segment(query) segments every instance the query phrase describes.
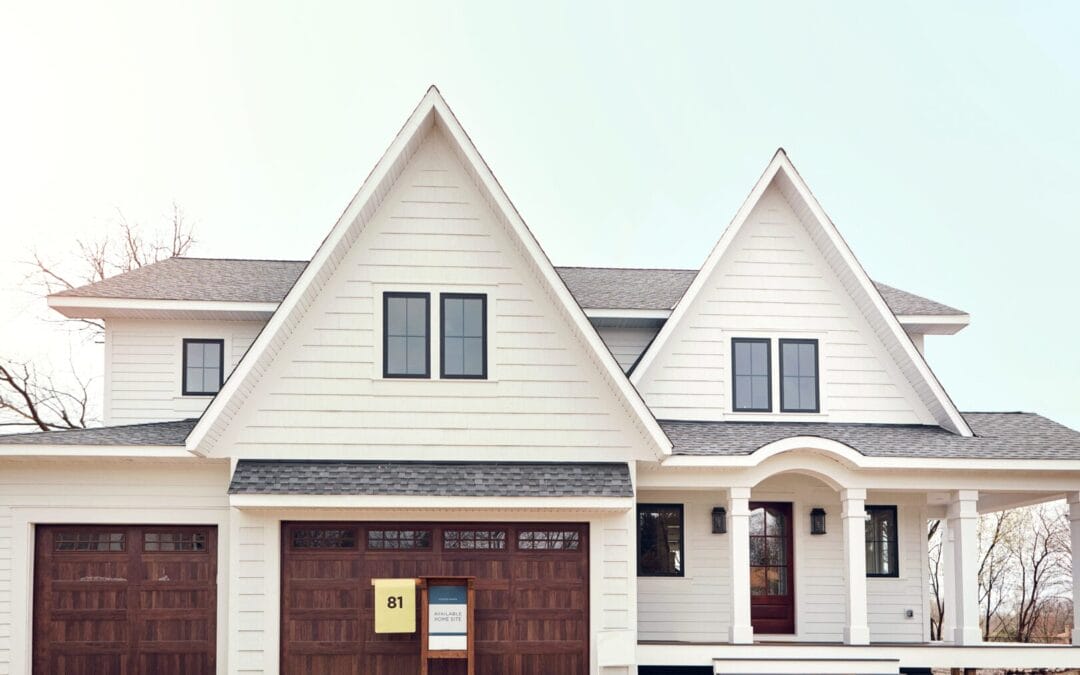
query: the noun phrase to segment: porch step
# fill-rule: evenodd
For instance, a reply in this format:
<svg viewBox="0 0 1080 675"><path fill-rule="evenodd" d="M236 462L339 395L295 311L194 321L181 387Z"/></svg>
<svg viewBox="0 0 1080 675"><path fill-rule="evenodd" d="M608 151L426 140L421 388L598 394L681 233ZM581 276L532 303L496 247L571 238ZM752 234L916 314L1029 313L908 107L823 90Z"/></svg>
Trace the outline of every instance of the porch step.
<svg viewBox="0 0 1080 675"><path fill-rule="evenodd" d="M781 658L771 657L733 657L714 659L714 673L718 675L891 675L899 675L899 660L891 658L853 658L831 657Z"/></svg>

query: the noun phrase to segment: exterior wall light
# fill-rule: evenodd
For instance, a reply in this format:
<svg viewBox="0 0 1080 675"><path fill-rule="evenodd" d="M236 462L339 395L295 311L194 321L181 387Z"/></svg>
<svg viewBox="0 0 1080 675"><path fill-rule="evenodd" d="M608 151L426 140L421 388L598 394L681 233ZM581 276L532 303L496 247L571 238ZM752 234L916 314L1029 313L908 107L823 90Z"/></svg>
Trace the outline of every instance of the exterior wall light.
<svg viewBox="0 0 1080 675"><path fill-rule="evenodd" d="M810 520L810 535L822 535L826 534L826 511L821 507L811 509Z"/></svg>
<svg viewBox="0 0 1080 675"><path fill-rule="evenodd" d="M717 534L724 534L727 532L726 523L726 507L713 507L711 514L712 522L712 533Z"/></svg>

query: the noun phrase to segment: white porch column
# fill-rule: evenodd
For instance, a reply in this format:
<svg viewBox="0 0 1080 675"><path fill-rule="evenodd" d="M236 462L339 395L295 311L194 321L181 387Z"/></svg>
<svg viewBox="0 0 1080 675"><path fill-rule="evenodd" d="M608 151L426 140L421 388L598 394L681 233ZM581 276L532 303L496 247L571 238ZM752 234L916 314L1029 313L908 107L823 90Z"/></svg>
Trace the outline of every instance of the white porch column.
<svg viewBox="0 0 1080 675"><path fill-rule="evenodd" d="M728 512L729 522L728 533L729 541L731 580L729 634L729 641L733 644L749 644L753 642L753 629L751 623L750 584L749 510L750 488L734 487L729 489Z"/></svg>
<svg viewBox="0 0 1080 675"><path fill-rule="evenodd" d="M844 571L847 584L846 605L847 620L844 629L844 643L851 645L869 645L869 634L867 609L865 513L866 489L845 489L841 491L842 509Z"/></svg>
<svg viewBox="0 0 1080 675"><path fill-rule="evenodd" d="M1080 608L1080 493L1074 492L1068 494L1067 499L1069 507L1070 529L1072 551L1076 552L1072 557L1072 574L1073 578L1072 597L1074 608ZM1080 645L1080 611L1074 611L1074 617L1072 633L1072 645Z"/></svg>
<svg viewBox="0 0 1080 675"><path fill-rule="evenodd" d="M979 624L978 585L978 548L977 533L978 519L977 506L978 492L974 490L962 490L952 492L947 514L948 533L952 540L952 557L953 577L949 586L952 590L949 595L950 602L945 609L952 612L953 640L957 645L970 645L981 643L981 632Z"/></svg>

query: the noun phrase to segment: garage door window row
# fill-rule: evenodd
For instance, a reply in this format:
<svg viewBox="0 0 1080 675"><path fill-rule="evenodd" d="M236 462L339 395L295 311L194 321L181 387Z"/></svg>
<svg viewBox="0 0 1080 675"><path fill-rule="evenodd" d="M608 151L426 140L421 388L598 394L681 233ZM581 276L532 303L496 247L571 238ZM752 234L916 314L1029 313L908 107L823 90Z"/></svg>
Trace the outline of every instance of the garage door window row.
<svg viewBox="0 0 1080 675"><path fill-rule="evenodd" d="M127 537L125 532L95 532L74 531L70 532L58 532L54 537L54 550L59 553L123 553L127 551ZM207 552L207 541L205 533L175 532L160 532L148 531L143 533L143 552Z"/></svg>
<svg viewBox="0 0 1080 675"><path fill-rule="evenodd" d="M517 531L516 538L510 536L508 529L498 528L447 528L441 530L441 537L435 537L433 528L397 528L378 526L369 528L353 527L300 528L292 530L290 541L292 549L358 549L362 541L367 551L430 551L438 538L441 542L441 549L448 551L505 551L509 541L516 541L518 551L578 551L581 544L581 536L578 530L569 529L528 527Z"/></svg>

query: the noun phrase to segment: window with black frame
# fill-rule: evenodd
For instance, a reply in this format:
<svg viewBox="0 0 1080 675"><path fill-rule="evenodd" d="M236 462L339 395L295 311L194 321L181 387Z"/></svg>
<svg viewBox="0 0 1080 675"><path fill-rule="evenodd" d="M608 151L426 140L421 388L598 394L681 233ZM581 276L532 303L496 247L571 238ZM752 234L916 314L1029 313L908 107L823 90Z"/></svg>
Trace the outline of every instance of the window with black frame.
<svg viewBox="0 0 1080 675"><path fill-rule="evenodd" d="M732 354L732 410L738 412L771 412L772 406L770 340L755 338L733 338L731 342Z"/></svg>
<svg viewBox="0 0 1080 675"><path fill-rule="evenodd" d="M429 330L430 320L429 293L416 293L386 292L383 298L383 375L388 378L430 378L430 351Z"/></svg>
<svg viewBox="0 0 1080 675"><path fill-rule="evenodd" d="M683 542L683 508L681 504L639 504L637 509L638 525L638 576L684 576Z"/></svg>
<svg viewBox="0 0 1080 675"><path fill-rule="evenodd" d="M487 375L486 349L487 345L486 326L486 294L441 294L441 377L447 379L485 379Z"/></svg>
<svg viewBox="0 0 1080 675"><path fill-rule="evenodd" d="M868 577L898 577L898 531L896 506L867 506L865 508L867 515L865 525L866 559L866 572Z"/></svg>

